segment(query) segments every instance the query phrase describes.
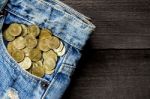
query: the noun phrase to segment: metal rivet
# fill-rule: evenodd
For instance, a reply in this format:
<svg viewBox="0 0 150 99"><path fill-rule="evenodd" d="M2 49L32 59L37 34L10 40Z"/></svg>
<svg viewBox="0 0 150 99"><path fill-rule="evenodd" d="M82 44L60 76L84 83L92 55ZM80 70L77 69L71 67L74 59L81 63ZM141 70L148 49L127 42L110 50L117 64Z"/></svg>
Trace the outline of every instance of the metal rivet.
<svg viewBox="0 0 150 99"><path fill-rule="evenodd" d="M49 84L45 82L41 82L41 87L45 89L47 88Z"/></svg>

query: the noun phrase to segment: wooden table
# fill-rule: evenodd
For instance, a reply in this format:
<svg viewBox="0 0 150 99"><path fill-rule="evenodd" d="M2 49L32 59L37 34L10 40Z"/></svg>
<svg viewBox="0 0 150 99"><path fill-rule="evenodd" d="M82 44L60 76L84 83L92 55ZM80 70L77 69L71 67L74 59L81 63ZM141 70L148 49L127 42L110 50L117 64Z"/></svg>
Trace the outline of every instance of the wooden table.
<svg viewBox="0 0 150 99"><path fill-rule="evenodd" d="M62 99L150 99L150 49L149 51L150 45L150 0L64 0L64 2L93 19L93 22L97 27L90 40L88 41L86 46L82 52L83 54L75 73L72 78L72 81L68 89Z"/></svg>

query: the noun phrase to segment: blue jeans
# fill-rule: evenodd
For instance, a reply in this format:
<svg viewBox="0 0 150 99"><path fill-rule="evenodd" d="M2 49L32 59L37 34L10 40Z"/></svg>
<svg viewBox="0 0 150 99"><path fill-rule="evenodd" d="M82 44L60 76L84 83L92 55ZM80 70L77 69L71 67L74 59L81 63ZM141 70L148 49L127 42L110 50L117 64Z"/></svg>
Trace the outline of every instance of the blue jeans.
<svg viewBox="0 0 150 99"><path fill-rule="evenodd" d="M9 97L15 97L15 99L60 99L70 82L70 78L72 74L76 67L77 62L80 58L81 57L80 50L82 49L86 42L89 37L89 36L94 29L96 27L91 23L89 22L87 17L78 12L61 2L57 0L4 0L0 0L0 8L1 12L0 19L0 71L0 99L12 99ZM35 24L42 28L47 28L52 30L55 36L59 37L65 45L67 51L65 55L59 58L55 71L52 75L46 75L42 78L37 77L22 69L17 63L8 53L5 46L5 41L3 40L3 36L2 32L3 24L9 24L14 23L14 22L28 25Z"/></svg>

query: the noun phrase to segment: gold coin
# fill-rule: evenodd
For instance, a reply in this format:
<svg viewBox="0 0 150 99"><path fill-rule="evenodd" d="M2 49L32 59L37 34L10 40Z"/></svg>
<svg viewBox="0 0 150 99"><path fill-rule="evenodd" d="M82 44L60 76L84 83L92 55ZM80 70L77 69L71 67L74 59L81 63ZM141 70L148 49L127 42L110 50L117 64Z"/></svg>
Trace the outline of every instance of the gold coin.
<svg viewBox="0 0 150 99"><path fill-rule="evenodd" d="M62 42L60 40L60 44L58 48L57 49L53 49L54 51L54 52L58 53L56 52L61 52L62 51L64 46Z"/></svg>
<svg viewBox="0 0 150 99"><path fill-rule="evenodd" d="M52 75L50 74L54 73L55 70L53 69L54 70L49 71L51 70L47 71L46 70L46 74Z"/></svg>
<svg viewBox="0 0 150 99"><path fill-rule="evenodd" d="M10 35L9 31L8 33L7 31L7 29L4 33L4 38L8 41L13 41L15 38L15 36Z"/></svg>
<svg viewBox="0 0 150 99"><path fill-rule="evenodd" d="M35 63L38 65L39 66L43 66L42 60L39 61Z"/></svg>
<svg viewBox="0 0 150 99"><path fill-rule="evenodd" d="M66 50L65 46L64 46L62 51L61 52L57 52L58 57L59 56L63 56L65 54Z"/></svg>
<svg viewBox="0 0 150 99"><path fill-rule="evenodd" d="M36 37L39 35L40 31L39 27L36 25L30 25L28 28L28 34L33 36Z"/></svg>
<svg viewBox="0 0 150 99"><path fill-rule="evenodd" d="M23 50L25 54L25 56L29 56L29 54L32 49L27 47L23 49Z"/></svg>
<svg viewBox="0 0 150 99"><path fill-rule="evenodd" d="M32 63L30 58L29 57L25 57L23 61L18 64L24 69L29 69L31 67Z"/></svg>
<svg viewBox="0 0 150 99"><path fill-rule="evenodd" d="M23 51L19 50L18 50L14 52L12 52L12 57L18 62L19 62L23 61L25 56Z"/></svg>
<svg viewBox="0 0 150 99"><path fill-rule="evenodd" d="M37 63L33 62L32 65L34 67L38 67L39 65Z"/></svg>
<svg viewBox="0 0 150 99"><path fill-rule="evenodd" d="M32 66L31 70L32 74L39 77L43 77L45 74L44 68L41 66Z"/></svg>
<svg viewBox="0 0 150 99"><path fill-rule="evenodd" d="M57 59L57 55L53 50L49 50L51 51L43 52L43 58L45 59L49 58L53 58L55 61L56 63Z"/></svg>
<svg viewBox="0 0 150 99"><path fill-rule="evenodd" d="M31 48L33 48L37 46L37 40L34 36L30 35L28 35L25 37L26 41L26 47Z"/></svg>
<svg viewBox="0 0 150 99"><path fill-rule="evenodd" d="M10 35L15 36L19 36L21 34L22 30L21 25L16 23L14 23L10 25L7 30L10 34Z"/></svg>
<svg viewBox="0 0 150 99"><path fill-rule="evenodd" d="M45 69L45 73L48 74L50 73L48 72L50 72L56 67L56 63L54 59L50 58L49 58L45 60L44 59L43 65Z"/></svg>
<svg viewBox="0 0 150 99"><path fill-rule="evenodd" d="M39 39L40 38L41 39L45 39L52 36L52 32L47 29L42 29L40 33Z"/></svg>
<svg viewBox="0 0 150 99"><path fill-rule="evenodd" d="M60 43L60 40L56 37L54 35L49 43L49 48L52 49L57 49L59 47Z"/></svg>
<svg viewBox="0 0 150 99"><path fill-rule="evenodd" d="M40 39L39 42L39 46L38 44L39 49L43 51L47 51L50 50L49 45L49 43L51 38L48 38L44 39Z"/></svg>
<svg viewBox="0 0 150 99"><path fill-rule="evenodd" d="M25 46L26 41L25 40L21 35L20 37L18 37L13 41L13 45L14 45L16 49L23 49Z"/></svg>
<svg viewBox="0 0 150 99"><path fill-rule="evenodd" d="M26 36L28 33L28 28L23 24L21 24L22 30L22 36Z"/></svg>
<svg viewBox="0 0 150 99"><path fill-rule="evenodd" d="M15 51L18 50L14 47L13 42L9 42L7 45L7 49L10 55L11 54L13 54L11 53Z"/></svg>
<svg viewBox="0 0 150 99"><path fill-rule="evenodd" d="M33 61L36 62L40 60L42 55L41 51L39 49L35 48L36 49L32 49L29 54L29 58Z"/></svg>

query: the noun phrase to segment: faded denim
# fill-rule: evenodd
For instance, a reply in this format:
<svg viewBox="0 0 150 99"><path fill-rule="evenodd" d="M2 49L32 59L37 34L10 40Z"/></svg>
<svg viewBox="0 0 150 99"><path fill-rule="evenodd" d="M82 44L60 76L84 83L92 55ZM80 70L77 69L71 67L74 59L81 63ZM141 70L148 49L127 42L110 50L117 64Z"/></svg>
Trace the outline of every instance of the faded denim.
<svg viewBox="0 0 150 99"><path fill-rule="evenodd" d="M1 12L0 19L0 99L10 99L11 95L17 99L60 99L70 82L70 78L72 74L76 67L76 65L81 56L80 51L82 49L86 42L89 37L89 36L94 29L96 27L91 23L89 22L87 17L78 12L61 2L57 0L7 0L0 0L0 8ZM29 25L34 24L36 24L42 28L47 28L52 30L55 36L59 37L65 45L67 51L65 55L59 58L55 71L52 75L46 75L42 78L37 77L29 73L21 68L20 67L17 63L8 53L5 46L6 42L3 40L3 36L2 32L3 24L10 24L15 22Z"/></svg>

